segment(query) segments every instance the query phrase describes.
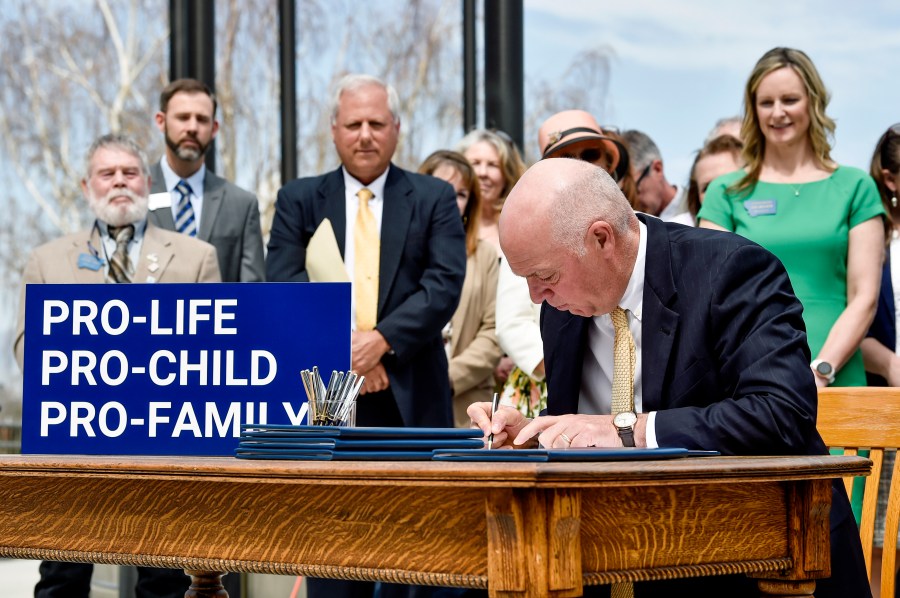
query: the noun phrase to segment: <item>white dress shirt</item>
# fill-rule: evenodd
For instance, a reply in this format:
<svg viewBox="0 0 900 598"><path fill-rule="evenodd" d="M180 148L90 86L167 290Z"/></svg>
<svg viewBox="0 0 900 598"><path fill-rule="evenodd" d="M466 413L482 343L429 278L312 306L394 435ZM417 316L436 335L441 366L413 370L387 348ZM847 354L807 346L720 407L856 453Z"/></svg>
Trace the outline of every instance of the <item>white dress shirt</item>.
<svg viewBox="0 0 900 598"><path fill-rule="evenodd" d="M349 279L354 281L354 263L355 253L354 232L357 213L359 206L359 199L356 194L363 188L367 188L373 193L373 197L369 200L369 206L375 219L380 235L384 202L384 189L389 168L368 185L364 185L348 173L346 169L342 168L345 190L345 211L346 215L345 232L344 262ZM356 323L355 305L355 293L351 293L351 320L354 331Z"/></svg>
<svg viewBox="0 0 900 598"><path fill-rule="evenodd" d="M609 314L592 317L589 327L586 350L583 358L581 384L578 407L578 412L586 414L611 414L611 399L614 365L614 348L615 330ZM619 305L627 313L629 326L635 345L634 400L636 412L642 412L642 314L647 241L647 230L645 225L639 221L639 246L634 268ZM647 446L653 448L658 446L655 433L655 412L650 412L647 426Z"/></svg>

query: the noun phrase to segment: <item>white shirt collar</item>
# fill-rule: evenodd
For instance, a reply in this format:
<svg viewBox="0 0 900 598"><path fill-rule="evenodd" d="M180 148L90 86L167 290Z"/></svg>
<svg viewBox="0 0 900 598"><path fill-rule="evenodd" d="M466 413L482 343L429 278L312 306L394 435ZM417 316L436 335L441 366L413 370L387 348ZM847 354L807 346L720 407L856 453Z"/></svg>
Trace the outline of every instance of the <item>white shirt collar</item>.
<svg viewBox="0 0 900 598"><path fill-rule="evenodd" d="M639 245L634 267L626 287L624 294L619 303L619 306L629 311L640 321L642 318L642 312L644 280L646 265L647 233L647 229L644 223L639 221Z"/></svg>
<svg viewBox="0 0 900 598"><path fill-rule="evenodd" d="M138 221L130 224L134 225L134 234L131 241L134 242L142 239L147 225L147 218L145 217ZM99 219L95 220L97 229L103 239L110 239L109 227L107 223Z"/></svg>
<svg viewBox="0 0 900 598"><path fill-rule="evenodd" d="M346 192L348 197L355 197L358 191L363 188L367 188L374 194L373 201L383 201L384 197L384 190L387 176L391 166L369 184L364 185L354 177L342 166L342 170Z"/></svg>
<svg viewBox="0 0 900 598"><path fill-rule="evenodd" d="M672 185L675 191L675 195L666 207L661 212L658 217L664 221L669 221L676 216L686 211L685 205L686 195L682 188L677 185Z"/></svg>
<svg viewBox="0 0 900 598"><path fill-rule="evenodd" d="M190 185L192 194L198 198L203 197L206 167L204 162L197 171L184 180ZM174 192L176 186L181 179L179 175L174 172L168 162L167 158L164 155L160 162L167 192Z"/></svg>

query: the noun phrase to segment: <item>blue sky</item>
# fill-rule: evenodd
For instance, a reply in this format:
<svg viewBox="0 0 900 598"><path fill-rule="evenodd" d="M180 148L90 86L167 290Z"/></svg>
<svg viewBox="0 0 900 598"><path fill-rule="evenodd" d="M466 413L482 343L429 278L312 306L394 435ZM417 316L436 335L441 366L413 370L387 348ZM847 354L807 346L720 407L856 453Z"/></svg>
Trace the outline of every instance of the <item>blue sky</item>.
<svg viewBox="0 0 900 598"><path fill-rule="evenodd" d="M606 114L596 115L600 122L646 131L659 145L670 182L683 184L695 152L717 118L741 113L744 84L755 62L771 47L786 46L803 49L815 63L832 97L827 113L838 122L832 156L840 163L867 169L875 143L888 126L900 120L900 3L881 0L854 3L832 0L695 0L689 1L635 0L619 3L601 0L525 0L525 74L551 72L570 62L577 53L600 46L609 47L613 54Z"/></svg>

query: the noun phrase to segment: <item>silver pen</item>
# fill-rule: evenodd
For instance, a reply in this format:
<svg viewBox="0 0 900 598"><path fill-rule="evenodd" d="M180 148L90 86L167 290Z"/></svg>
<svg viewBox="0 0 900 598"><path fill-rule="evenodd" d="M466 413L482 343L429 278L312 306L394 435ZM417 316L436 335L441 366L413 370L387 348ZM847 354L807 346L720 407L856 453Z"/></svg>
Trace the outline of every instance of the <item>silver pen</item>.
<svg viewBox="0 0 900 598"><path fill-rule="evenodd" d="M499 393L495 392L493 396L492 402L491 415L491 423L494 415L497 411L499 404ZM488 450L491 450L493 447L493 441L494 435L492 431L488 437Z"/></svg>

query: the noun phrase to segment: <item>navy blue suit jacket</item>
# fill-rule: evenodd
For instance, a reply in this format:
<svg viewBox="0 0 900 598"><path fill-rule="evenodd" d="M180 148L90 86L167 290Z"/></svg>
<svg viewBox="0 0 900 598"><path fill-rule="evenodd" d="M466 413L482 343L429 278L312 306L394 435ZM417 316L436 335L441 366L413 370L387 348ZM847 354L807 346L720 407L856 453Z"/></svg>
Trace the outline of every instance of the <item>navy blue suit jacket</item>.
<svg viewBox="0 0 900 598"><path fill-rule="evenodd" d="M825 446L816 429L817 392L811 369L801 304L797 301L783 265L768 251L737 235L682 226L639 215L648 233L642 319L642 411L656 411L656 435L660 446L715 450L734 455L826 454ZM556 310L544 303L541 320L550 414L576 413L589 319ZM862 559L858 536L842 482L835 482L832 515L833 581L820 583L815 596L866 596L868 585L856 566L847 574L838 560L852 564Z"/></svg>
<svg viewBox="0 0 900 598"><path fill-rule="evenodd" d="M447 360L440 331L450 320L458 304L466 267L465 235L452 187L442 180L409 172L391 165L385 185L381 233L377 327L393 350L382 358L390 383L390 388L405 426L453 427ZM345 243L346 213L343 173L341 168L324 175L291 181L279 191L266 260L267 281L308 282L305 266L307 244L322 220L327 217L332 223L338 246L343 254Z"/></svg>
<svg viewBox="0 0 900 598"><path fill-rule="evenodd" d="M895 302L891 276L890 252L887 250L883 269L879 297L875 317L866 336L875 339L889 349L893 351L896 345L896 335ZM867 371L867 382L869 386L887 386L887 381L882 377Z"/></svg>

